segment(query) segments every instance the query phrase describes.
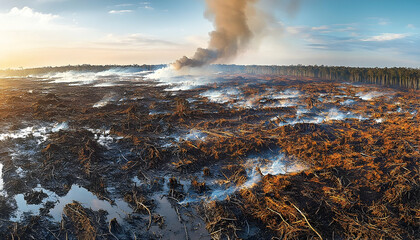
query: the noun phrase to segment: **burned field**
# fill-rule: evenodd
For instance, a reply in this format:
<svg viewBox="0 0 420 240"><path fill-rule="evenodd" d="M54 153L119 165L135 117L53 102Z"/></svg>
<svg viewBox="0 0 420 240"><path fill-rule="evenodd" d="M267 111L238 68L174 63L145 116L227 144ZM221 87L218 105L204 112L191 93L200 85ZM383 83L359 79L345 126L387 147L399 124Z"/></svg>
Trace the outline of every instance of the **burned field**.
<svg viewBox="0 0 420 240"><path fill-rule="evenodd" d="M169 82L151 79L149 72L95 76L94 80L86 81L82 73L68 77L63 74L45 77L1 78L0 131L0 239L308 239L420 239L419 121L420 99L419 91L387 88L371 85L359 85L316 79L262 75L214 74L202 84L193 84L194 80Z"/></svg>

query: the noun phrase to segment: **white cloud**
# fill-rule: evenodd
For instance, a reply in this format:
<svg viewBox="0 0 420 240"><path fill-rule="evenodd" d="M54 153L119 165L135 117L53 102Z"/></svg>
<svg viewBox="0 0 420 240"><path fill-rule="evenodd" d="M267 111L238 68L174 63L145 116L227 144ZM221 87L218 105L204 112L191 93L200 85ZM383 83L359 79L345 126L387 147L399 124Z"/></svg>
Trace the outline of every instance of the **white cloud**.
<svg viewBox="0 0 420 240"><path fill-rule="evenodd" d="M307 27L299 26L288 26L287 28L286 26L286 31L291 34L293 35L297 35L308 31L308 28Z"/></svg>
<svg viewBox="0 0 420 240"><path fill-rule="evenodd" d="M345 25L339 24L335 24L333 25L329 25L315 26L309 27L311 26L289 26L285 27L283 24L282 27L286 29L287 33L291 34L292 35L298 35L306 38L314 34L323 34L339 32L344 33L351 34L357 30L356 28L351 26L347 26L343 27Z"/></svg>
<svg viewBox="0 0 420 240"><path fill-rule="evenodd" d="M322 26L316 27L312 27L312 30L327 30L330 28L328 26L324 25Z"/></svg>
<svg viewBox="0 0 420 240"><path fill-rule="evenodd" d="M141 34L136 33L136 34L123 35L119 35L109 34L97 41L91 42L93 48L99 46L108 48L129 49L141 48L142 49L164 49L180 47L178 46L180 45L169 41L163 40L153 36Z"/></svg>
<svg viewBox="0 0 420 240"><path fill-rule="evenodd" d="M110 13L108 14L121 14L134 12L131 10L112 10L108 12Z"/></svg>
<svg viewBox="0 0 420 240"><path fill-rule="evenodd" d="M50 13L46 13L38 12L28 7L21 8L13 8L9 11L5 13L0 13L0 40L0 51L5 52L13 50L21 50L33 48L40 48L52 45L54 46L67 45L76 41L82 36L85 38L90 35L86 30L78 27L71 21L68 23L59 23L66 19L64 19L58 15Z"/></svg>
<svg viewBox="0 0 420 240"><path fill-rule="evenodd" d="M63 2L68 0L35 0L36 2L43 3L58 2Z"/></svg>
<svg viewBox="0 0 420 240"><path fill-rule="evenodd" d="M148 10L155 10L153 9L155 8L151 7L151 3L149 2L141 2L139 3L140 7L138 8L142 8Z"/></svg>
<svg viewBox="0 0 420 240"><path fill-rule="evenodd" d="M377 23L380 25L388 25L389 23L389 22L385 20L381 20Z"/></svg>
<svg viewBox="0 0 420 240"><path fill-rule="evenodd" d="M364 39L361 40L364 41L372 41L376 42L389 41L393 40L402 39L408 36L408 34L404 34L388 33L384 33L380 35L379 35Z"/></svg>
<svg viewBox="0 0 420 240"><path fill-rule="evenodd" d="M416 29L416 26L413 24L409 24L405 27L412 29Z"/></svg>
<svg viewBox="0 0 420 240"><path fill-rule="evenodd" d="M346 27L344 28L340 28L335 31L339 32L350 32L358 30L354 27Z"/></svg>
<svg viewBox="0 0 420 240"><path fill-rule="evenodd" d="M24 7L21 9L15 7L11 9L7 15L12 16L20 16L28 18L36 18L41 20L42 21L49 21L58 17L58 15L49 14L45 14L33 11L34 10L28 7Z"/></svg>
<svg viewBox="0 0 420 240"><path fill-rule="evenodd" d="M51 27L53 20L60 18L58 15L41 13L40 12L36 12L32 9L28 7L24 7L21 9L14 7L9 12L5 13L0 13L0 30L15 30L13 31L23 30L28 28L33 29L43 29Z"/></svg>
<svg viewBox="0 0 420 240"><path fill-rule="evenodd" d="M117 7L129 7L134 6L134 4L126 3L124 4L120 4L114 5Z"/></svg>
<svg viewBox="0 0 420 240"><path fill-rule="evenodd" d="M371 20L376 21L376 24L384 26L387 25L391 24L390 23L388 19L377 17L370 17L367 19Z"/></svg>

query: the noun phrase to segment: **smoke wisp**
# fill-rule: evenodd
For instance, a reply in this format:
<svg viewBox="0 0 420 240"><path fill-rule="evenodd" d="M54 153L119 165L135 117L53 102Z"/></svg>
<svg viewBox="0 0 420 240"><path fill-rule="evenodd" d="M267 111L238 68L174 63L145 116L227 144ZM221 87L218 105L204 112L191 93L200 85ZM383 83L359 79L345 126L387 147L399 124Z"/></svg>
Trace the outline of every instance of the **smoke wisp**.
<svg viewBox="0 0 420 240"><path fill-rule="evenodd" d="M190 58L185 56L177 60L172 66L174 69L178 70L184 67L197 67L213 63L219 60L228 60L238 54L238 52L244 49L248 46L254 35L250 27L250 20L257 11L256 8L256 3L260 0L206 0L207 8L205 16L213 21L215 29L214 31L210 33L210 41L207 49L198 48L194 56Z"/></svg>

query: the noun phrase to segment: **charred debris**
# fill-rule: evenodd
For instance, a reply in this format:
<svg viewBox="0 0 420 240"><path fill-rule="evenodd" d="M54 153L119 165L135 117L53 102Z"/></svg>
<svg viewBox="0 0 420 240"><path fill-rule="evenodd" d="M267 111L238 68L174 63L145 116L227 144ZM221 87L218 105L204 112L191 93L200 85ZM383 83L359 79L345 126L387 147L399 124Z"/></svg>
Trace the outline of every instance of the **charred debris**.
<svg viewBox="0 0 420 240"><path fill-rule="evenodd" d="M420 97L418 90L395 89L371 85L358 85L306 77L282 77L271 75L226 74L221 77L227 81L183 91L165 91L166 86L143 78L141 84L128 82L116 86L96 87L21 78L5 78L0 81L1 92L0 121L2 132L0 144L3 184L0 199L0 238L5 239L276 239L420 239L419 117ZM68 195L75 185L88 190L96 202L109 205L109 209L97 209L76 200L64 205L58 222L51 217L58 200ZM12 220L20 209L15 197L22 193L28 206L41 206L38 212L25 212L19 220ZM240 94L228 95L224 89L235 87ZM112 209L120 214L109 220ZM22 129L33 127L27 136ZM94 107L100 100L105 103Z"/></svg>

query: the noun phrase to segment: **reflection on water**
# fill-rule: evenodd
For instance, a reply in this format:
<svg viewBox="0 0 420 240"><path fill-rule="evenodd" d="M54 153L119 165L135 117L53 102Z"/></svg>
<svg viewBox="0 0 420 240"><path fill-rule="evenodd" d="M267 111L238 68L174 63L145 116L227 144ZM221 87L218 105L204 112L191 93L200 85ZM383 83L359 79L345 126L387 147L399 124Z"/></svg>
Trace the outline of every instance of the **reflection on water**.
<svg viewBox="0 0 420 240"><path fill-rule="evenodd" d="M92 209L93 211L104 210L108 212L107 221L116 218L120 223L125 217L125 216L133 211L127 203L121 199L117 199L112 205L107 201L101 200L86 189L77 185L73 185L70 190L65 196L61 197L54 193L39 186L33 190L38 192L41 191L47 194L49 196L42 200L42 204L28 204L22 193L15 196L17 208L14 214L15 216L11 218L11 221L19 221L26 212L32 215L38 215L41 208L48 202L54 202L55 206L49 212L55 222L61 221L61 217L65 206L66 205L75 201L79 202L84 207Z"/></svg>
<svg viewBox="0 0 420 240"><path fill-rule="evenodd" d="M155 213L161 216L164 216L164 221L165 227L163 231L159 226L155 225L150 228L150 232L160 234L166 239L172 240L183 239L211 239L211 238L208 232L205 228L204 222L196 218L196 217L189 220L185 219L186 215L180 214L181 210L179 206L173 205L171 203L167 197L160 194L155 194L152 198L155 202L157 206Z"/></svg>
<svg viewBox="0 0 420 240"><path fill-rule="evenodd" d="M4 188L3 173L3 165L4 164L0 163L0 195L4 195L3 196L5 195Z"/></svg>

